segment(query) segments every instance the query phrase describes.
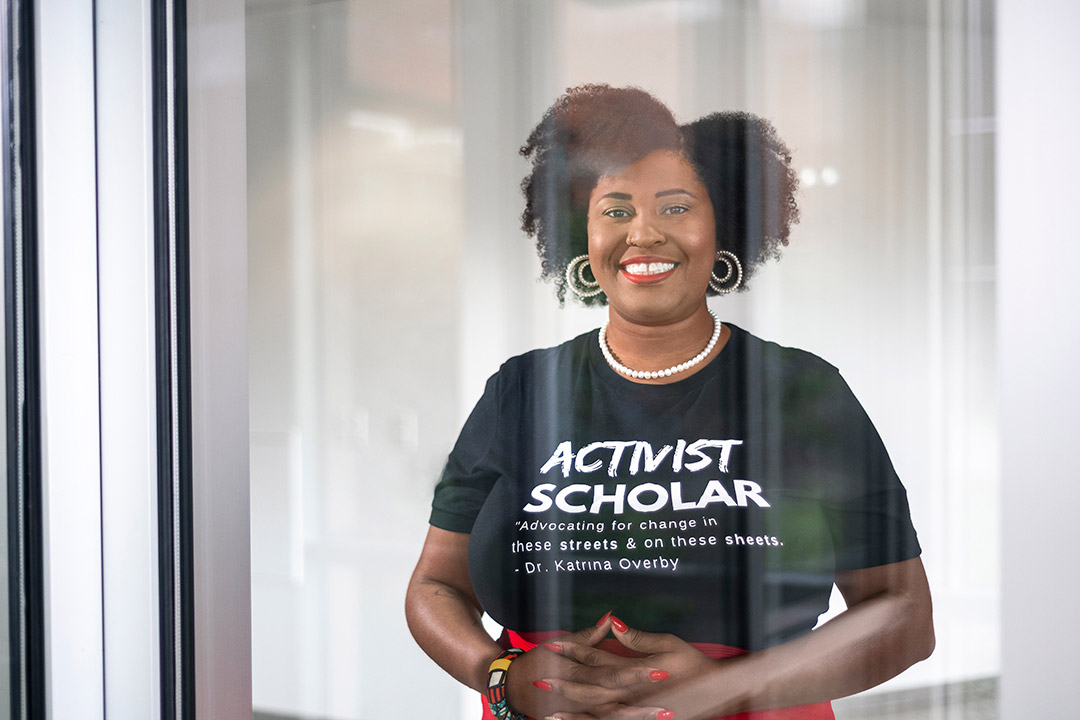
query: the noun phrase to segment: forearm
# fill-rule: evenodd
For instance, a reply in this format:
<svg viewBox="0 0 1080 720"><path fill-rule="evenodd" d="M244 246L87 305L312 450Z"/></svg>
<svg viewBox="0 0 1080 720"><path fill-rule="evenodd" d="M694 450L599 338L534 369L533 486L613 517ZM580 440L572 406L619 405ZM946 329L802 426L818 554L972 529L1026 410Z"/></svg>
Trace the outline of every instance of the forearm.
<svg viewBox="0 0 1080 720"><path fill-rule="evenodd" d="M732 685L748 689L737 710L767 709L825 701L853 694L877 685L895 676L911 665L929 656L933 648L933 632L930 616L896 598L880 597L862 602L806 636L773 648L743 657L734 669L743 681Z"/></svg>
<svg viewBox="0 0 1080 720"><path fill-rule="evenodd" d="M424 553L410 581L406 596L406 618L413 637L429 657L460 682L481 692L486 687L488 666L502 650L491 638L481 624L481 611L469 584L465 556L467 536L439 531L433 528L425 545Z"/></svg>
<svg viewBox="0 0 1080 720"><path fill-rule="evenodd" d="M913 565L896 565L915 579L900 588L863 598L844 612L818 629L800 638L778 646L729 660L717 661L710 680L702 679L702 691L716 702L710 711L723 715L731 712L793 706L835 699L868 689L897 675L911 665L929 656L934 646L931 601L920 562ZM730 694L731 688L740 688L735 697Z"/></svg>
<svg viewBox="0 0 1080 720"><path fill-rule="evenodd" d="M409 627L415 639L428 656L460 682L482 692L486 685L488 666L501 650L483 628L479 613L469 601L452 588L436 581L428 580L411 584L406 599L406 615Z"/></svg>

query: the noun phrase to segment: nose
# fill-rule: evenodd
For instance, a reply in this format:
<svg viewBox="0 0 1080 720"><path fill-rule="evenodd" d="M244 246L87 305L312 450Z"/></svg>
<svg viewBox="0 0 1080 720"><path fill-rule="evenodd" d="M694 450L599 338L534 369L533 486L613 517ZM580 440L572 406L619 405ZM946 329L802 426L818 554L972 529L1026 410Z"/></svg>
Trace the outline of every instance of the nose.
<svg viewBox="0 0 1080 720"><path fill-rule="evenodd" d="M634 218L628 230L626 241L627 245L645 248L653 246L664 242L665 238L662 232L653 224L652 219L643 212Z"/></svg>

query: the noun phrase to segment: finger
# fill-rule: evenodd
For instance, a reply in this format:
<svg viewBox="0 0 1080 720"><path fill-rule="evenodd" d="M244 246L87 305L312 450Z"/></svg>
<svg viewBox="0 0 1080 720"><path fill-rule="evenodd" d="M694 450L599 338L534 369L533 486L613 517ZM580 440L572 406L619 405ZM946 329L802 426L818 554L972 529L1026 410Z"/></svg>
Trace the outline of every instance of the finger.
<svg viewBox="0 0 1080 720"><path fill-rule="evenodd" d="M588 708L615 703L625 699L625 693L619 690L580 683L563 679L549 678L532 683L543 691L559 695L563 699L575 704Z"/></svg>
<svg viewBox="0 0 1080 720"><path fill-rule="evenodd" d="M603 718L613 717L615 713L619 712L627 706L621 704L613 703L592 708L590 712L575 712L561 711L545 716L544 720L599 720Z"/></svg>
<svg viewBox="0 0 1080 720"><path fill-rule="evenodd" d="M643 689L636 680L631 683L625 682L622 676L626 675L625 671L599 670L600 682L585 682L563 678L549 678L533 683L540 689L560 696L574 703L589 708L607 704L623 704L633 702L643 694ZM651 682L645 674L646 682ZM635 671L631 671L635 675L639 674Z"/></svg>
<svg viewBox="0 0 1080 720"><path fill-rule="evenodd" d="M629 627L619 619L611 617L612 629L617 640L626 647L646 655L667 651L672 649L673 636L662 633L652 633Z"/></svg>
<svg viewBox="0 0 1080 720"><path fill-rule="evenodd" d="M610 720L674 720L676 717L675 713L662 708L651 707L645 708L639 708L629 707L615 715L611 716Z"/></svg>
<svg viewBox="0 0 1080 720"><path fill-rule="evenodd" d="M593 709L592 714L585 717L594 717L598 720L672 720L676 718L675 713L659 707L647 707L631 706L620 704L613 704L608 706ZM557 713L559 717L564 713Z"/></svg>
<svg viewBox="0 0 1080 720"><path fill-rule="evenodd" d="M598 713L598 720L675 720L676 716L675 713L659 707L643 707L620 705L608 712Z"/></svg>
<svg viewBox="0 0 1080 720"><path fill-rule="evenodd" d="M607 666L612 665L621 666L640 665L637 659L612 653L587 644L581 644L560 638L558 641L543 644L545 649L559 654L578 663L591 666Z"/></svg>
<svg viewBox="0 0 1080 720"><path fill-rule="evenodd" d="M594 708L592 713L561 711L545 716L544 720L676 720L675 713L659 707L644 707L630 706L617 703Z"/></svg>
<svg viewBox="0 0 1080 720"><path fill-rule="evenodd" d="M587 627L574 633L558 637L555 640L556 644L563 641L574 642L589 646L593 646L597 644L606 637L611 629L611 618L612 614L609 610L594 626Z"/></svg>
<svg viewBox="0 0 1080 720"><path fill-rule="evenodd" d="M595 666L579 665L561 668L562 672L552 674L552 678L545 678L545 681L559 680L576 683L580 685L624 690L637 685L657 683L665 680L670 676L667 671L638 664L622 666L608 665Z"/></svg>

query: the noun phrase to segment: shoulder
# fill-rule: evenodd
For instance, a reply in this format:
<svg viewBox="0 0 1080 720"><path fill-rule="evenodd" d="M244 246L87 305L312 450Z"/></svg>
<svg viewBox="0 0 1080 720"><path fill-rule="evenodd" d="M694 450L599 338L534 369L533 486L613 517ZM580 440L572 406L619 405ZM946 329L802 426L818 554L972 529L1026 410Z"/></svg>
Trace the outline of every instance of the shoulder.
<svg viewBox="0 0 1080 720"><path fill-rule="evenodd" d="M746 338L747 380L754 379L753 362L758 363L763 395L779 402L785 416L799 423L822 430L830 427L839 432L848 432L857 427L873 427L861 404L838 369L829 362L810 352L773 343L745 333Z"/></svg>
<svg viewBox="0 0 1080 720"><path fill-rule="evenodd" d="M507 359L500 367L495 376L503 386L510 387L524 381L532 381L551 376L557 376L573 372L588 365L589 345L596 342L597 331L593 330L553 347L537 349Z"/></svg>
<svg viewBox="0 0 1080 720"><path fill-rule="evenodd" d="M838 369L827 361L813 353L759 338L738 328L733 328L733 335L737 341L739 369L742 381L749 390L752 398L756 393L761 402L772 403L787 417L802 422L825 422L829 417L846 426L855 411L861 414L861 409Z"/></svg>
<svg viewBox="0 0 1080 720"><path fill-rule="evenodd" d="M749 363L750 367L762 367L768 370L778 371L783 378L794 378L806 374L840 375L838 369L822 358L808 351L783 345L772 341L763 339L729 323L725 323L731 330L733 343L740 355Z"/></svg>

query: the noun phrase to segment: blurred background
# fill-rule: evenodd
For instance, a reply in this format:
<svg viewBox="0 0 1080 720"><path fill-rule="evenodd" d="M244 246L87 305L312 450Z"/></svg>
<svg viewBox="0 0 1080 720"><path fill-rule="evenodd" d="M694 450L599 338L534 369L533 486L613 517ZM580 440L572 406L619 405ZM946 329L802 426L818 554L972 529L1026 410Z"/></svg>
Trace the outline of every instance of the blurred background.
<svg viewBox="0 0 1080 720"><path fill-rule="evenodd" d="M989 0L882 2L867 0L542 0L503 2L492 0L248 0L245 5L253 698L257 717L355 720L396 715L405 696L415 717L478 718L479 701L423 656L404 626L403 592L426 532L431 490L459 428L490 374L510 355L559 342L603 322L603 311L558 306L551 287L537 281L539 262L519 227L524 164L516 151L545 109L568 86L589 82L640 85L668 104L681 122L723 109L749 110L772 120L793 151L802 184L802 221L781 261L761 269L750 292L710 302L719 315L765 338L812 351L838 366L874 420L908 489L934 596L938 646L932 658L868 694L836 703L838 717L995 717L1001 658L1001 558L995 211L995 8Z"/></svg>

